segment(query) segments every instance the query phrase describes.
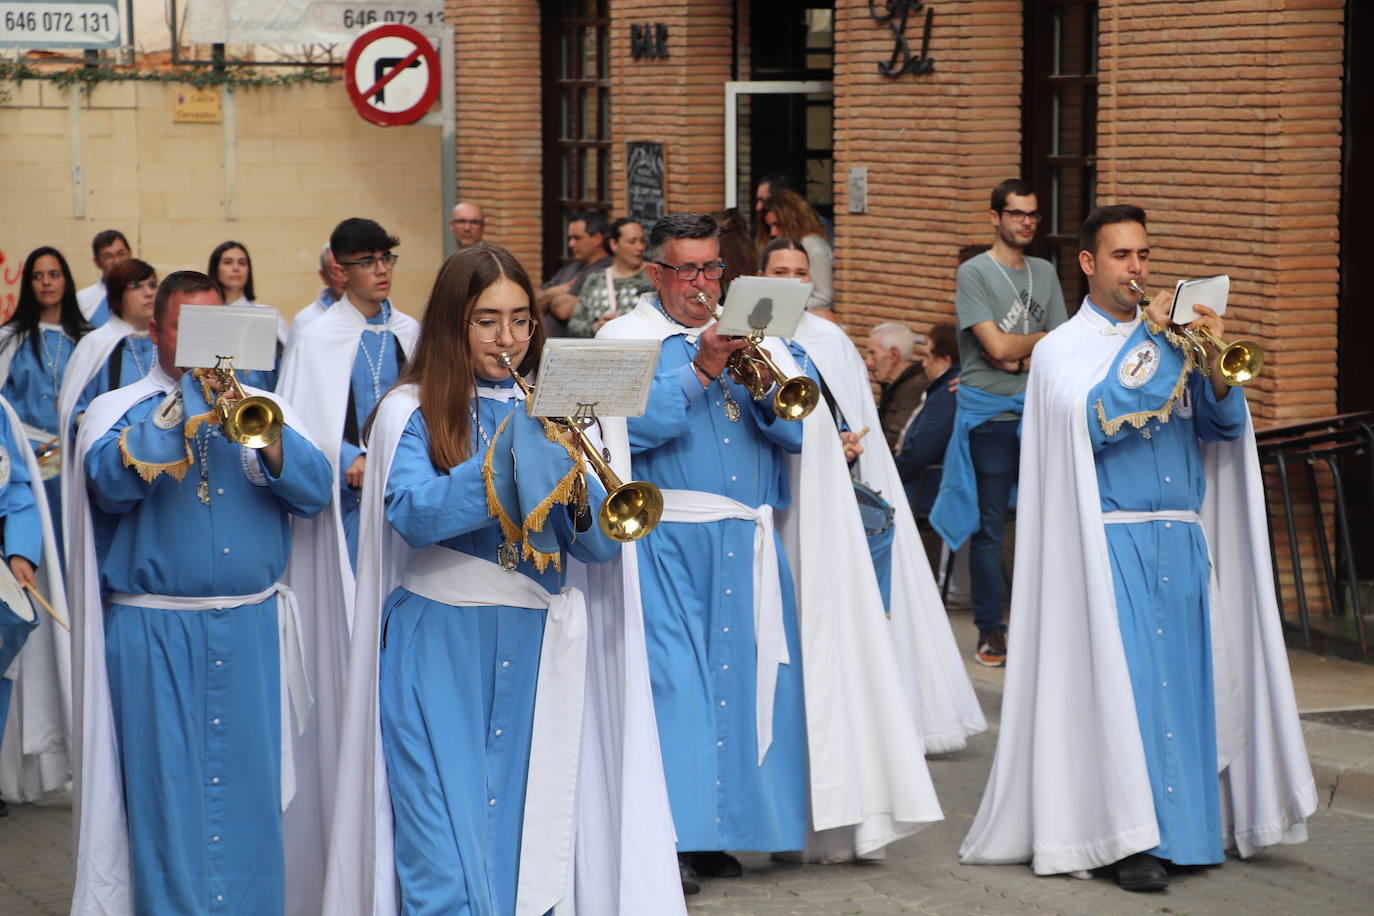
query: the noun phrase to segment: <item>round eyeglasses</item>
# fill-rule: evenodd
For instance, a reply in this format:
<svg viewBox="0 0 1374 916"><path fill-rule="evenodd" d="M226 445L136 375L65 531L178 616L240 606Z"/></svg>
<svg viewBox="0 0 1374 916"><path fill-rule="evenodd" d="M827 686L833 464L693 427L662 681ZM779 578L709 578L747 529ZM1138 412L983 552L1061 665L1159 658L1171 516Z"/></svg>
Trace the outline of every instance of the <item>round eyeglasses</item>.
<svg viewBox="0 0 1374 916"><path fill-rule="evenodd" d="M523 317L507 322L501 322L491 318L482 318L469 321L470 325L476 330L478 340L485 343L491 343L497 341L501 336L503 330L508 327L514 340L520 342L527 341L532 337L537 322L533 318Z"/></svg>

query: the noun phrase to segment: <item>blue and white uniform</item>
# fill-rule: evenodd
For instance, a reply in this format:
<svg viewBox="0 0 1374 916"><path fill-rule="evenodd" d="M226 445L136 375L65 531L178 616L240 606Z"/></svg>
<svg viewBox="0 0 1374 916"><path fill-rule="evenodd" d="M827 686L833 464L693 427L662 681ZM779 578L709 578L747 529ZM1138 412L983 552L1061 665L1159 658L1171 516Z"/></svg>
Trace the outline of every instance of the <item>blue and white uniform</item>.
<svg viewBox="0 0 1374 916"><path fill-rule="evenodd" d="M368 329L359 336L358 349L349 379L349 412L346 417L339 453L339 500L351 564L356 567L361 490L347 486L344 475L351 464L363 453L361 431L365 429L367 419L385 392L396 382L406 354L402 350L395 335L389 330L392 308L389 300L384 302L378 314L367 319Z"/></svg>
<svg viewBox="0 0 1374 916"><path fill-rule="evenodd" d="M90 494L98 547L99 585L105 601L104 656L128 822L129 872L135 913L282 913L286 885L282 845L281 688L278 581L286 567L291 540L290 516L316 516L331 499L331 472L324 455L289 425L282 431L283 472L273 477L256 453L225 440L217 427L208 422L188 441L182 420L168 421L159 386L145 384L148 393L103 431L83 431L83 442L99 437L80 455ZM199 384L187 372L178 383L188 417L209 411ZM141 472L176 465L190 458L183 480L161 472L148 483ZM78 900L103 878L78 876ZM88 412L88 423L106 398L129 398L123 390L98 397Z"/></svg>
<svg viewBox="0 0 1374 916"><path fill-rule="evenodd" d="M0 522L3 526L3 555L0 560L8 565L10 558L20 556L26 558L37 571L43 564L43 535L40 517L31 487L32 480L21 449L28 448L22 433L16 435L5 413L0 412L0 505ZM6 723L15 682L7 672L39 622L20 616L16 609L0 603L0 749L3 745Z"/></svg>
<svg viewBox="0 0 1374 916"><path fill-rule="evenodd" d="M0 347L9 351L8 369L0 394L11 404L23 423L31 448L37 450L58 438L59 423L58 416L60 392L67 366L77 344L60 325L41 322L36 335L10 336ZM61 542L60 494L62 484L55 473L44 481L54 528Z"/></svg>

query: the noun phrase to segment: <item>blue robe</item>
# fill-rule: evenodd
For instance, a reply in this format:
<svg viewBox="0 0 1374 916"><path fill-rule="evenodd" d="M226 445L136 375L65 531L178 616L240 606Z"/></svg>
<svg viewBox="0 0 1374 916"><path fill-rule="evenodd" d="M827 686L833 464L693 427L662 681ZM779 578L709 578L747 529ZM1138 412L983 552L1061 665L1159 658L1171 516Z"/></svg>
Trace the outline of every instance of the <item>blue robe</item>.
<svg viewBox="0 0 1374 916"><path fill-rule="evenodd" d="M285 891L280 799L280 712L277 601L274 596L261 603L207 611L166 610L108 602L105 617L108 676L128 815L133 896L137 913L281 913ZM281 575L288 559L291 515L312 517L329 504L332 474L325 456L289 427L283 431L284 468L278 478L208 423L190 444L194 453L208 439L209 506L195 495L202 467L198 457L181 482L164 473L147 484L121 457L121 435L131 456L148 463L174 462L186 454L182 424L162 431L150 419L162 400L149 397L130 408L90 449L83 462L95 514L103 514L113 534L99 556L101 591L190 597L252 594L270 587ZM209 410L189 372L181 382L188 417ZM245 463L258 475L259 484L248 479Z"/></svg>
<svg viewBox="0 0 1374 916"><path fill-rule="evenodd" d="M80 416L95 398L107 392L142 379L157 365L157 349L148 335L129 335L118 343L79 396L72 412L73 419Z"/></svg>
<svg viewBox="0 0 1374 916"><path fill-rule="evenodd" d="M1216 864L1224 859L1217 767L1216 730L1208 594L1210 565L1207 544L1200 524L1156 520L1105 526L1120 625L1160 834L1160 844L1147 852L1180 865ZM1103 432L1094 406L1106 390L1117 385L1116 360L1109 375L1090 392L1087 405L1102 511L1200 510L1207 486L1200 442L1235 439L1243 433L1246 420L1244 393L1237 388L1217 402L1209 380L1193 373L1168 422L1150 421L1148 438L1127 423L1110 438Z"/></svg>
<svg viewBox="0 0 1374 916"><path fill-rule="evenodd" d="M379 685L381 729L394 818L394 850L403 914L514 914L536 685L546 611L501 606L454 607L396 588L383 607ZM428 431L418 410L411 417L392 459L385 492L387 520L413 549L437 545L493 561L504 537L489 513L481 469L487 445L473 428L473 456L451 470L437 471L430 460ZM620 548L595 526L574 536L568 510L556 507L548 520L563 551L590 563L610 560ZM522 402L477 398L481 429L489 438ZM564 578L551 564L543 574L523 560L517 570L556 594ZM594 508L605 495L595 477L589 477L589 500ZM521 409L511 422L530 422Z"/></svg>
<svg viewBox="0 0 1374 916"><path fill-rule="evenodd" d="M87 320L93 329L100 327L107 323L111 313L109 305L108 295L101 299L100 303Z"/></svg>
<svg viewBox="0 0 1374 916"><path fill-rule="evenodd" d="M75 343L58 325L40 324L41 342L35 355L35 341L28 335L16 346L8 377L0 393L8 401L25 424L50 433L49 439L56 437L59 425L58 412L60 387L68 363L75 348ZM61 480L55 475L44 482L54 534L60 549L62 541L61 504ZM45 443L32 443L35 450Z"/></svg>
<svg viewBox="0 0 1374 916"><path fill-rule="evenodd" d="M360 445L367 420L380 398L397 380L401 363L397 338L388 329L379 333L367 331L361 333L350 376L352 416L347 417L339 454L339 497L342 520L351 564L356 568L361 491L348 486L344 476L349 466L364 452ZM371 325L382 325L389 321L392 307L388 299L376 315L365 320ZM378 370L377 384L374 388L373 368Z"/></svg>
<svg viewBox="0 0 1374 916"><path fill-rule="evenodd" d="M8 564L10 558L17 555L26 558L37 570L42 560L42 538L41 521L31 487L31 478L20 449L28 447L27 439L12 431L7 417L0 411L0 444L8 455L10 470L8 483L0 489L0 515L3 519L3 556L0 560ZM0 745L3 741L13 683L5 674L39 622L24 620L6 605L0 602Z"/></svg>
<svg viewBox="0 0 1374 916"><path fill-rule="evenodd" d="M800 642L792 578L780 537L777 546L790 664L779 668L774 705L772 743L760 767L757 751L753 572L755 524L742 519L702 524L664 522L637 546L651 680L669 795L680 851L747 849L767 851L802 849L808 824L807 765ZM719 383L704 392L689 364L696 347L683 335L665 338L646 413L627 422L635 476L666 489L698 490L723 495L750 506L786 507L790 500L785 454L801 452L802 424L775 419L769 397L755 403L742 386L722 378L744 413L738 423L727 420Z"/></svg>

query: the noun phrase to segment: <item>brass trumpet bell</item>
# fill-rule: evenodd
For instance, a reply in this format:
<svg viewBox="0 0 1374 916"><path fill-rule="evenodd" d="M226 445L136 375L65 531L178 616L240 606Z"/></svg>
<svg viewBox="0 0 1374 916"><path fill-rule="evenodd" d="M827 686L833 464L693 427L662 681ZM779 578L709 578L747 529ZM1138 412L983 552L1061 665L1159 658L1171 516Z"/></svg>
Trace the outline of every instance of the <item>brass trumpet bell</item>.
<svg viewBox="0 0 1374 916"><path fill-rule="evenodd" d="M1264 364L1264 352L1255 341L1247 339L1238 340L1228 345L1205 330L1201 334L1215 347L1220 351L1218 366L1222 381L1227 385L1238 386L1247 384L1258 376Z"/></svg>
<svg viewBox="0 0 1374 916"><path fill-rule="evenodd" d="M664 506L661 492L655 485L634 481L609 491L598 512L598 523L601 529L608 537L619 542L628 542L636 540L652 531L661 518Z"/></svg>
<svg viewBox="0 0 1374 916"><path fill-rule="evenodd" d="M252 396L235 402L227 411L222 409L222 427L226 437L239 444L249 448L260 449L276 443L281 437L284 424L284 417L279 405L267 397Z"/></svg>

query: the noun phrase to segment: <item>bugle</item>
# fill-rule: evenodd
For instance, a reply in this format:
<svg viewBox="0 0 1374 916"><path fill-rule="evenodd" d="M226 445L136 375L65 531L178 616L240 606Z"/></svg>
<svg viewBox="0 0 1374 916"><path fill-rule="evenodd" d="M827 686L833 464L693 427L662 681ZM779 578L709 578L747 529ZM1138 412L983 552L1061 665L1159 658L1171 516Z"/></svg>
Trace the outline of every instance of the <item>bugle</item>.
<svg viewBox="0 0 1374 916"><path fill-rule="evenodd" d="M1205 375L1209 364L1202 342L1206 342L1219 351L1218 369L1222 381L1230 386L1245 385L1257 377L1264 364L1264 352L1256 341L1243 339L1228 344L1204 327L1193 329L1174 324L1170 328L1188 339L1196 358L1195 362ZM1141 305L1148 307L1153 300L1136 280L1132 279L1128 284L1130 289L1141 296Z"/></svg>
<svg viewBox="0 0 1374 916"><path fill-rule="evenodd" d="M280 439L284 423L284 415L279 405L269 398L261 396L246 396L229 359L221 358L219 364L212 369L193 369L196 378L204 383L208 376L215 378L219 385L219 395L211 406L227 438L236 443L254 449L259 449L272 445Z"/></svg>
<svg viewBox="0 0 1374 916"><path fill-rule="evenodd" d="M772 403L775 413L781 419L795 421L804 419L815 409L820 399L820 387L807 375L788 377L779 368L764 348L759 345L763 338L762 329L756 329L748 335L749 346L732 353L725 367L735 379L748 390L755 401L763 398L768 390L761 367L766 367L778 385ZM719 319L722 307L712 303L706 291L701 289L696 296L698 302L712 309Z"/></svg>
<svg viewBox="0 0 1374 916"><path fill-rule="evenodd" d="M607 495L598 512L598 526L611 539L621 542L635 541L651 532L658 523L663 513L664 503L661 491L652 483L641 481L623 483L587 435L582 423L576 418L560 417L544 421L571 429L578 445L607 491ZM533 398L534 390L519 374L508 353L502 353L499 358L528 400Z"/></svg>

